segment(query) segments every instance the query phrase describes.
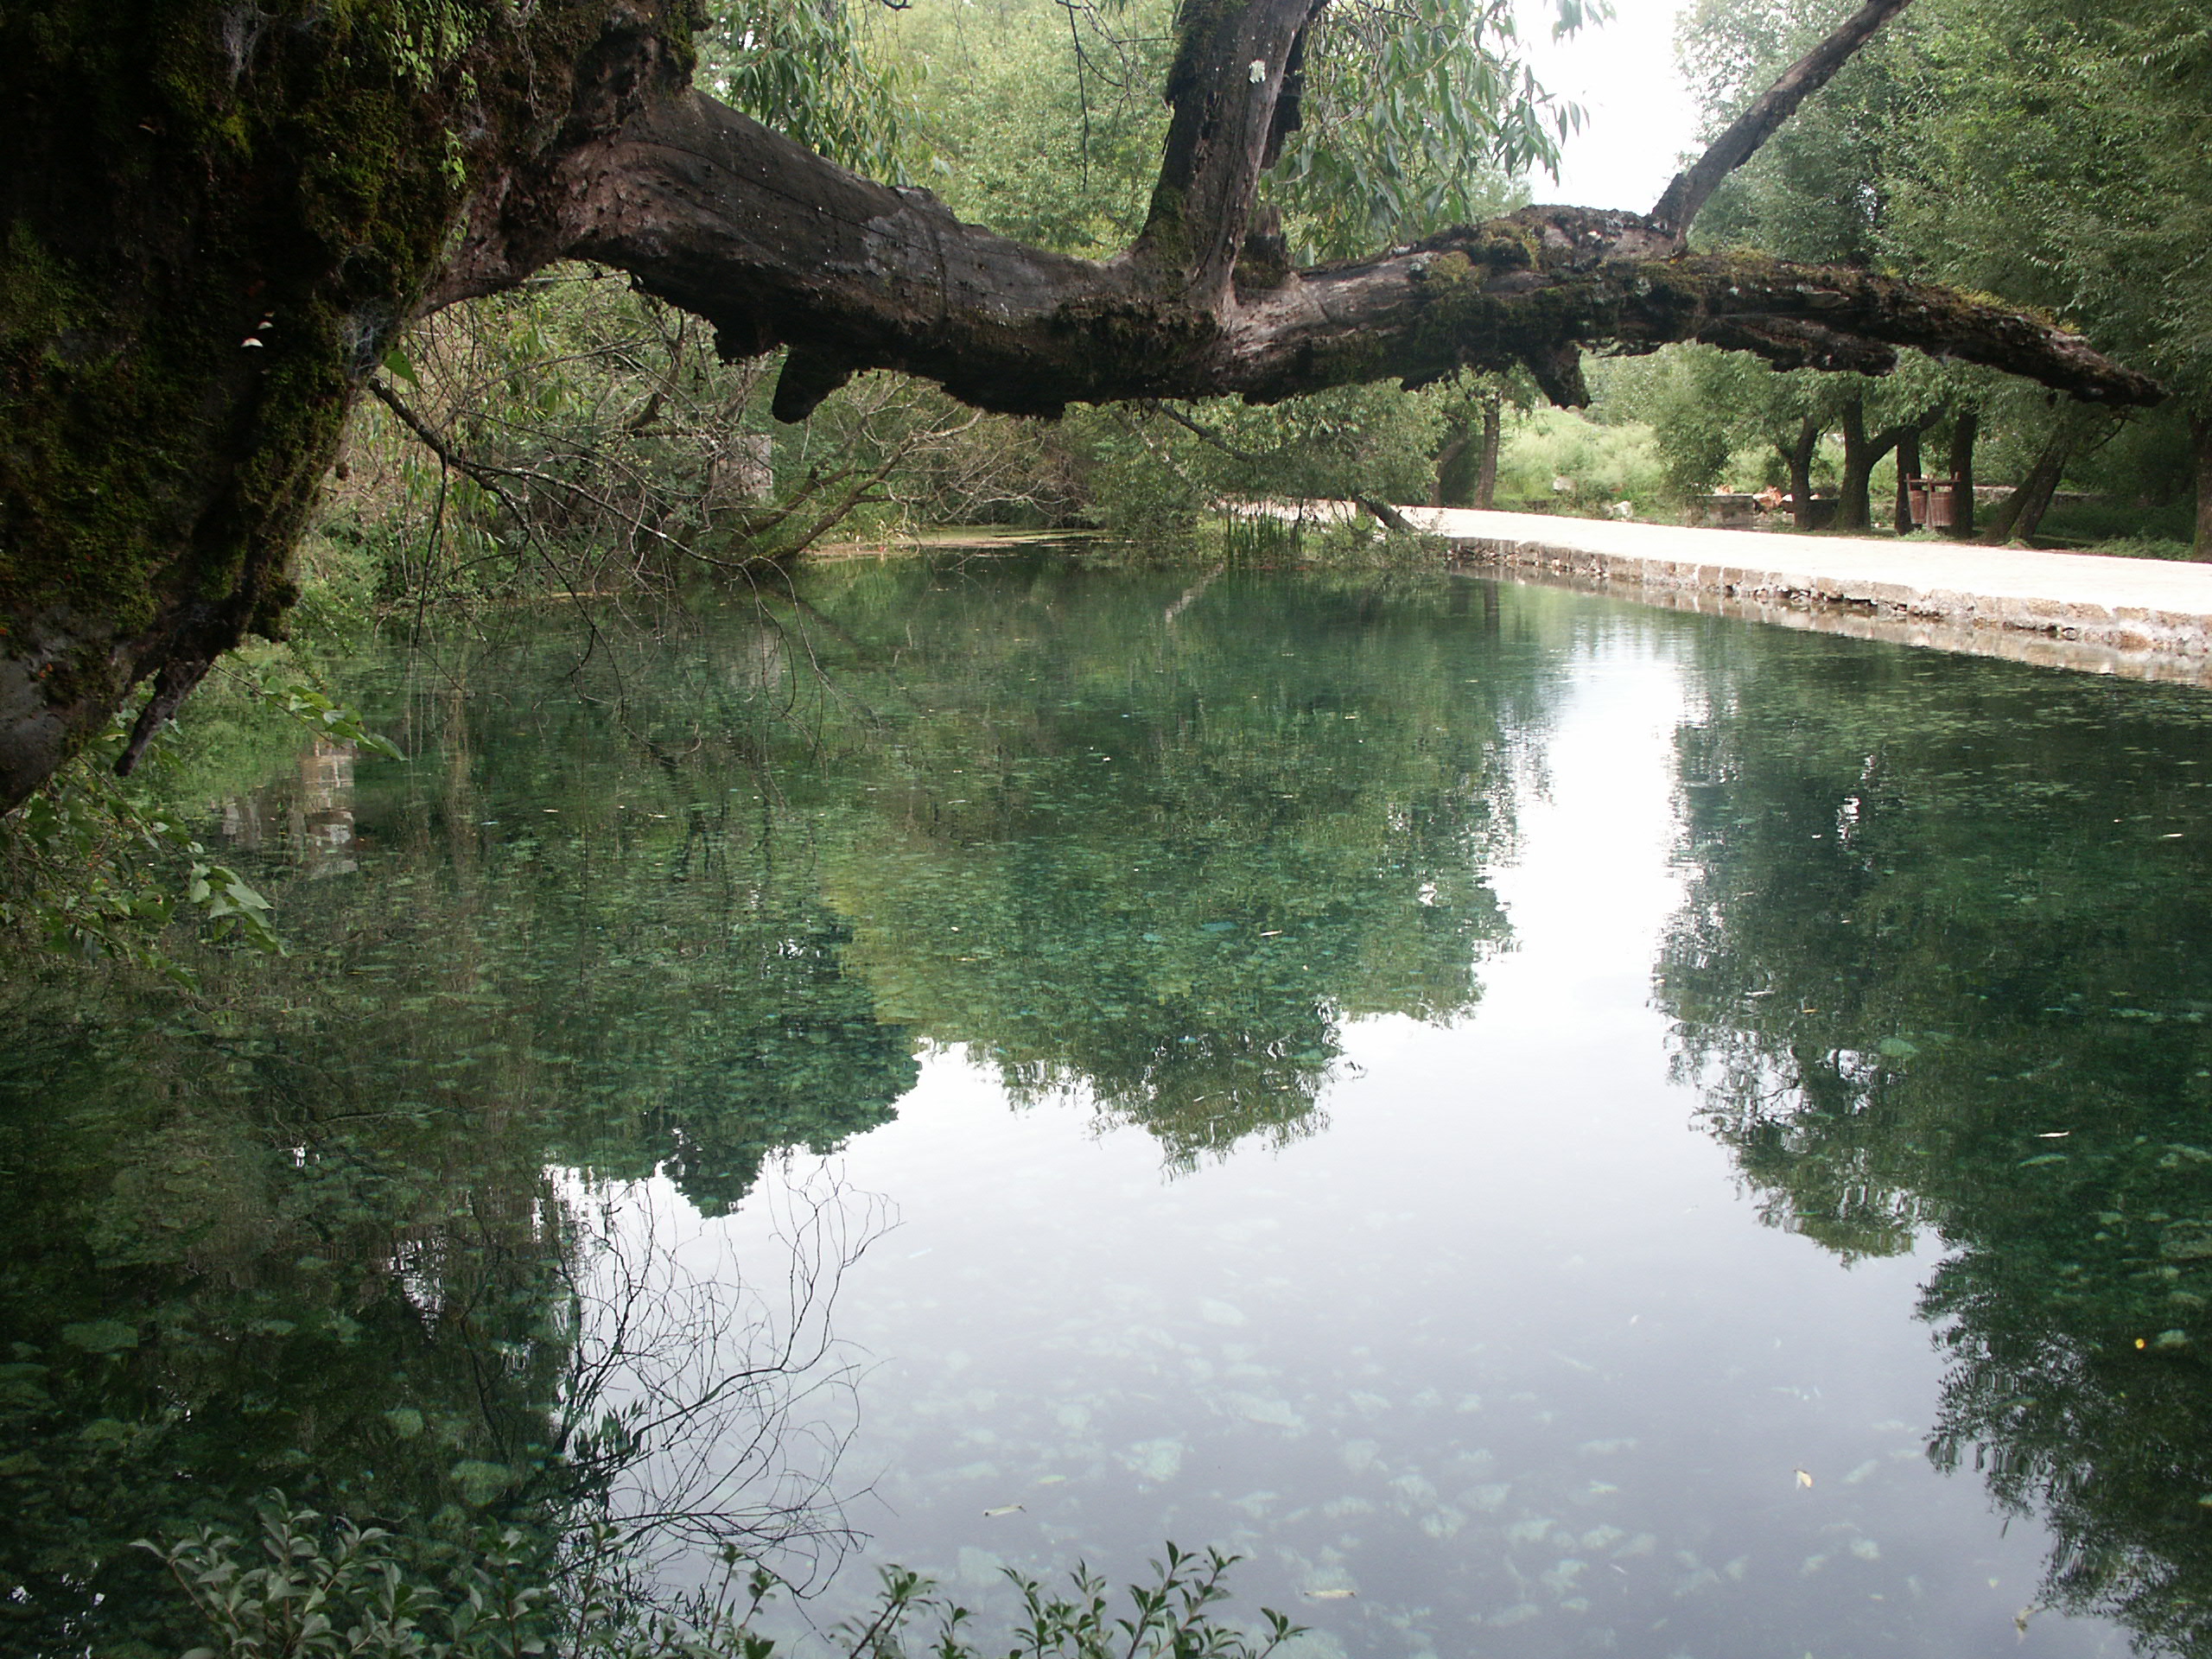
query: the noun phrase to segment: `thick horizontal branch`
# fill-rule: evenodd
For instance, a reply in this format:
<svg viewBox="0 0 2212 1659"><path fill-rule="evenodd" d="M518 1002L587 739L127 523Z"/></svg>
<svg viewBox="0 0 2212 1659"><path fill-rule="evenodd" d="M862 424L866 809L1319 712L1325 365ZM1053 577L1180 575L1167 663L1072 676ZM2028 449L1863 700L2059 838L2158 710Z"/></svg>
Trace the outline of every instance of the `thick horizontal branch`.
<svg viewBox="0 0 2212 1659"><path fill-rule="evenodd" d="M971 405L1008 412L1054 415L1071 403L1234 394L1262 403L1332 386L1390 378L1416 386L1461 370L1527 365L1557 401L1580 402L1582 349L1637 352L1688 340L1754 352L1783 366L1885 372L1898 346L1994 365L2095 403L2156 402L2158 387L2028 313L1862 270L1797 266L1755 256L1684 254L1667 226L1637 214L1538 207L1362 262L1307 270L1262 291L1226 290L1203 303L1188 285L1141 257L1088 262L1028 247L957 219L927 192L894 189L858 178L700 94L686 93L650 105L611 140L576 154L533 211L530 236L480 238L456 267L442 297L502 287L558 252L628 270L650 290L715 322L728 355L791 347L776 413L798 419L856 370L892 367L934 380Z"/></svg>
<svg viewBox="0 0 2212 1659"><path fill-rule="evenodd" d="M480 226L430 300L433 306L511 286L556 257L590 258L631 272L646 289L715 324L720 348L730 359L791 346L776 412L798 419L855 371L897 366L935 380L975 406L1019 412L1054 412L1071 398L1034 385L1062 382L1072 368L1071 318L1136 304L1140 284L1126 262L1101 264L1033 249L957 219L925 190L893 188L857 176L702 94L685 92L656 102L611 138L577 149L527 193L512 192L498 222Z"/></svg>
<svg viewBox="0 0 2212 1659"><path fill-rule="evenodd" d="M1240 315L1230 334L1236 349L1229 389L1261 402L1345 379L1392 376L1417 385L1464 365L1491 369L1524 363L1559 402L1579 401L1568 364L1581 348L1638 353L1679 340L1753 352L1780 366L1884 373L1895 366L1895 347L1909 346L2017 373L2088 402L2132 404L2159 402L2162 388L2031 314L1943 289L1846 268L1801 266L1758 255L1669 253L1666 228L1638 216L1547 207L1443 235L1380 260L1301 273L1293 283Z"/></svg>

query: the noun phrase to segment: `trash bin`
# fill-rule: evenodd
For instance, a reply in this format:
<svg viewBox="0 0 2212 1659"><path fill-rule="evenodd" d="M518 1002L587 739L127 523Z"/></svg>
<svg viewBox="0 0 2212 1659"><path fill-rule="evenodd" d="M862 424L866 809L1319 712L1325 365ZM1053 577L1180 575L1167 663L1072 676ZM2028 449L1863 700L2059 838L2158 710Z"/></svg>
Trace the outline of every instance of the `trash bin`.
<svg viewBox="0 0 2212 1659"><path fill-rule="evenodd" d="M1907 480L1912 521L1916 528L1950 529L1956 524L1955 510L1957 483L1956 479L1909 477Z"/></svg>

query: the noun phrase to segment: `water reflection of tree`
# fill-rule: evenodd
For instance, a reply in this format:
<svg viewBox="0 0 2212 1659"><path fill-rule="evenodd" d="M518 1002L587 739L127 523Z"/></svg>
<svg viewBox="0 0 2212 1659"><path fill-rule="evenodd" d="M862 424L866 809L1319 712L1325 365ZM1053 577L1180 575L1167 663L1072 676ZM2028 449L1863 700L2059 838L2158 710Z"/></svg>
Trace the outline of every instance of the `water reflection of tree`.
<svg viewBox="0 0 2212 1659"><path fill-rule="evenodd" d="M611 1330L580 1300L602 1232L580 1224L570 1169L619 1182L664 1173L708 1213L736 1205L781 1148L828 1148L887 1116L916 1076L911 1033L973 1043L1032 1093L1072 1087L1152 1130L1178 1159L1306 1126L1345 1017L1386 1010L1446 1019L1474 1001L1478 961L1504 936L1482 872L1510 840L1510 775L1543 705L1540 652L1487 613L1376 582L1262 594L1231 577L1167 613L1188 583L1101 585L1037 569L972 590L912 565L825 582L803 625L720 620L661 636L604 640L591 667L526 644L403 665L354 697L416 760L362 760L346 781L252 749L231 815L264 831L241 856L280 901L292 956L282 969L200 951L200 1002L121 987L95 1011L29 983L11 986L4 1096L0 1465L0 1639L29 1652L97 1640L184 1642L155 1564L126 1544L238 1516L264 1490L458 1549L475 1526L512 1522L550 1540L577 1513L717 1548L836 1532L818 1506L827 1445L762 1484L763 1456L798 1447L750 1377L700 1372L723 1310L630 1282L627 1304L673 1322ZM653 1414L702 1423L725 1401L752 1414L734 1462L671 1464ZM350 824L347 870L272 831L313 810ZM766 1367L794 1375L804 1345Z"/></svg>
<svg viewBox="0 0 2212 1659"><path fill-rule="evenodd" d="M556 1292L571 1246L534 1154L499 1136L476 1138L463 1160L442 1127L395 1117L351 1090L302 1103L298 1077L253 1035L198 1027L186 1014L73 1021L51 996L19 986L10 993L6 1023L23 1038L0 1068L6 1274L0 1296L10 1363L0 1399L0 1557L15 1594L0 1599L9 1651L126 1650L131 1639L185 1646L165 1585L130 1540L203 1520L229 1519L263 1489L280 1485L354 1514L430 1516L458 1497L493 1514L518 1498L556 1452L554 1405L569 1337Z"/></svg>
<svg viewBox="0 0 2212 1659"><path fill-rule="evenodd" d="M1100 576L1058 560L945 568L909 560L822 572L791 604L600 638L583 667L565 643L447 650L359 699L418 758L411 769L365 766L352 810L366 879L308 890L269 870L290 926L343 968L322 988L377 1018L423 1021L442 1056L401 1049L390 1064L395 1091L419 1100L425 1082L528 1101L564 1122L573 1160L615 1174L667 1167L709 1209L733 1205L774 1146L826 1147L883 1118L914 1076L910 1033L974 1046L1024 1100L1070 1092L1157 1135L1175 1160L1308 1131L1347 1017L1388 1012L1446 1020L1474 1003L1478 962L1506 938L1484 872L1510 845L1512 786L1547 705L1546 661L1518 607L1467 582ZM440 968L435 986L400 982L426 960Z"/></svg>
<svg viewBox="0 0 2212 1659"><path fill-rule="evenodd" d="M637 660L615 665L612 697L574 684L560 652L519 648L489 658L410 664L363 699L385 725L405 734L416 765L369 768L351 804L358 836L372 861L357 881L307 883L296 863L265 871L302 965L286 989L314 1022L341 1020L365 1037L353 1062L379 1075L385 1098L431 1114L464 1106L480 1120L518 1115L539 1126L549 1158L622 1179L664 1170L709 1214L728 1211L751 1188L766 1157L789 1146L825 1151L887 1118L917 1073L906 1033L878 1020L869 991L841 968L845 928L823 901L803 831L767 805L760 753L764 717L758 629L741 629L735 643L674 645L656 636L631 642Z"/></svg>
<svg viewBox="0 0 2212 1659"><path fill-rule="evenodd" d="M1679 740L1688 899L1664 944L1657 979L1685 1066L1703 1080L1708 1113L1773 1220L1844 1254L1895 1252L1927 1229L1948 1247L1922 1304L1951 1361L1930 1452L1945 1467L1972 1461L2005 1505L2043 1516L2056 1540L2042 1596L2049 1605L2114 1616L2153 1645L2200 1653L2212 1639L2212 1146L2206 1131L2212 1096L2212 860L2202 841L2203 695L2128 685L1802 637L1713 635L1706 709Z"/></svg>
<svg viewBox="0 0 2212 1659"><path fill-rule="evenodd" d="M906 563L849 570L813 594L874 661L896 664L874 685L872 741L821 778L824 886L855 932L846 955L892 1016L993 1062L1020 1099L1074 1091L1113 1119L1141 1123L1181 1162L1256 1135L1274 1141L1306 1131L1348 1017L1386 1011L1446 1020L1475 1003L1479 962L1506 938L1486 872L1511 845L1512 784L1545 708L1545 656L1479 607L1472 584L1369 579L1290 583L1230 572L1194 587L1185 575L1099 576L1063 562L997 568L981 579Z"/></svg>
<svg viewBox="0 0 2212 1659"><path fill-rule="evenodd" d="M0 1648L12 1653L182 1651L195 1632L164 1570L131 1541L243 1523L264 1493L391 1529L418 1566L471 1558L486 1537L512 1531L542 1581L640 1572L677 1546L734 1551L801 1584L829 1565L844 1538L832 1477L850 1409L836 1402L851 1381L827 1325L838 1275L881 1224L871 1207L835 1190L802 1197L787 1215L787 1278L696 1269L604 1198L548 1174L534 1125L423 1117L380 1108L374 1083L331 1092L342 1065L303 1079L278 1049L166 1017L73 1026L49 995L15 987L5 1014L27 1039L0 1062L1 1331L8 1345L0 1384Z"/></svg>
<svg viewBox="0 0 2212 1659"><path fill-rule="evenodd" d="M11 982L0 1078L0 1225L7 1233L0 1298L0 1647L60 1652L84 1633L188 1647L159 1568L129 1541L238 1518L264 1489L332 1514L377 1520L439 1548L510 1520L552 1548L568 1517L589 1509L627 1538L648 1525L709 1529L730 1544L836 1532L817 1503L828 1447L804 1459L771 1387L806 1356L784 1349L709 1379L719 1347L691 1351L673 1335L722 1322L702 1288L653 1300L659 1338L603 1344L607 1254L577 1220L556 1163L624 1179L668 1171L709 1211L734 1204L779 1148L836 1143L887 1115L915 1072L907 1044L836 966L839 925L735 797L653 761L652 744L581 704L456 696L451 680L392 702L434 764L365 769L341 803L359 830L351 874L267 836L265 876L283 903L292 956L282 967L203 951L200 1003L118 982L105 999ZM703 1425L720 1413L753 1414L742 1471L765 1510L734 1502L729 1480L645 1511L623 1501L669 1446L673 1417ZM537 752L522 777L483 761L499 724L560 721L642 760L594 777L585 754ZM608 1424L593 1406L610 1375L657 1401L644 1420ZM286 766L258 821L279 826L301 816L288 791L322 783ZM763 1483L766 1454L788 1440L794 1461Z"/></svg>

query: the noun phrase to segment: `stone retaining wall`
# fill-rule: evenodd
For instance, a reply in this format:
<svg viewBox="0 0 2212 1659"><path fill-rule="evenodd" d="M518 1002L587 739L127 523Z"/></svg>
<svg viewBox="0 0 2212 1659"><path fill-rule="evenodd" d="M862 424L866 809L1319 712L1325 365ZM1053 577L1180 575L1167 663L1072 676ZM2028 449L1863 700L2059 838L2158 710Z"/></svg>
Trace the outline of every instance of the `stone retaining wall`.
<svg viewBox="0 0 2212 1659"><path fill-rule="evenodd" d="M1525 538L1454 534L1445 530L1454 557L1471 563L1497 566L1677 608L1736 614L1756 620L2078 670L2212 686L2212 613L1926 586L1829 572L1816 542L1808 543L1805 566L1793 569L1605 551Z"/></svg>

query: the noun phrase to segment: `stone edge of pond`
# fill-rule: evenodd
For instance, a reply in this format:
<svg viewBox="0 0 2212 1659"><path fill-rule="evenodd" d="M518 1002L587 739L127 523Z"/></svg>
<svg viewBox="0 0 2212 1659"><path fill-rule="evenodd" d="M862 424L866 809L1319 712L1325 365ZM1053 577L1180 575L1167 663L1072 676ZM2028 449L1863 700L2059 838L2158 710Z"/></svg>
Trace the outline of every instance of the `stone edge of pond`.
<svg viewBox="0 0 2212 1659"><path fill-rule="evenodd" d="M1672 608L2012 660L2047 667L2212 687L2212 566L1909 542L1891 543L1433 509L1407 509L1408 518L1446 541L1455 559Z"/></svg>

